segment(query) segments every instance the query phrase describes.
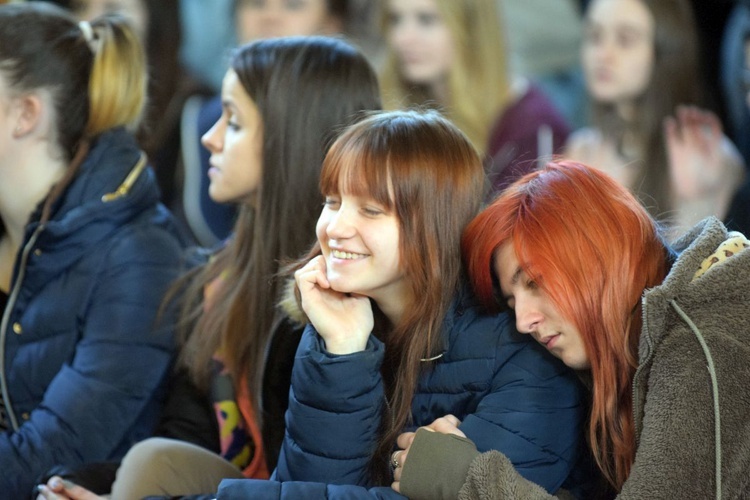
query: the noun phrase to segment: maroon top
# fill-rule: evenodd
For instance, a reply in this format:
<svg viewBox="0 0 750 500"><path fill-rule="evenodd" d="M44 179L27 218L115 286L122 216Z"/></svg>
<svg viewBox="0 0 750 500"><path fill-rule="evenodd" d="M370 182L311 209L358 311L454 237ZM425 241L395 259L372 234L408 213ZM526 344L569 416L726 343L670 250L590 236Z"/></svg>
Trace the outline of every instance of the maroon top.
<svg viewBox="0 0 750 500"><path fill-rule="evenodd" d="M540 89L531 85L523 97L508 107L495 123L489 136L486 163L487 172L492 186L491 197L498 193L518 178L535 169L539 157L549 161L550 155L560 153L570 132L568 124L549 99Z"/></svg>

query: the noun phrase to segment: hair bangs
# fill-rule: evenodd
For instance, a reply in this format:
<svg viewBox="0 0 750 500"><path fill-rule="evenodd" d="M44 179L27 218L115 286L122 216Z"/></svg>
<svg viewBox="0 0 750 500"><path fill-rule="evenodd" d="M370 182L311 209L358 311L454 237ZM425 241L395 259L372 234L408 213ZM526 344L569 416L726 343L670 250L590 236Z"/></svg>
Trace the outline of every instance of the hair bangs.
<svg viewBox="0 0 750 500"><path fill-rule="evenodd" d="M389 152L385 141L379 140L377 134L357 134L357 126L341 137L333 144L326 157L322 168L320 180L320 190L323 195L340 194L344 193L355 196L371 198L388 210L395 208L390 181Z"/></svg>

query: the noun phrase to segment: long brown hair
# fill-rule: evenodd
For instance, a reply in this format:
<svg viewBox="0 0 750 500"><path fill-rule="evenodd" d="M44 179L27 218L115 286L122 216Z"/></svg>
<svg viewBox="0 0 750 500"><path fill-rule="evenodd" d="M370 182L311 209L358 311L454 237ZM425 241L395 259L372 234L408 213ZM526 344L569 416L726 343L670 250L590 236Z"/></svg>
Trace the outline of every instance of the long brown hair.
<svg viewBox="0 0 750 500"><path fill-rule="evenodd" d="M323 199L317 189L320 169L327 147L340 129L361 117L362 110L380 109L379 91L374 71L362 54L344 41L323 37L291 37L257 41L239 48L232 58L231 66L260 111L263 124L263 167L256 207L241 204L233 235L208 264L196 268L173 287L173 291L185 286L179 332L182 345L179 363L186 368L197 385L205 389L211 377L211 359L219 350L237 388L246 382L254 408L261 408L262 376L265 350L272 331L280 289L277 273L280 261L299 257L314 240L315 221ZM203 308L204 289L221 275L222 280L208 308Z"/></svg>
<svg viewBox="0 0 750 500"><path fill-rule="evenodd" d="M641 332L641 297L643 290L661 283L668 272L668 251L653 220L639 202L622 186L601 171L577 163L560 161L523 177L506 190L467 227L462 242L468 273L480 300L493 310L498 307L492 264L497 249L506 242L512 244L521 267L539 285L555 304L562 315L576 327L581 335L591 367L593 397L589 431L589 439L598 465L607 479L619 490L629 475L636 449L632 408L632 381L637 364L638 344Z"/></svg>
<svg viewBox="0 0 750 500"><path fill-rule="evenodd" d="M635 111L632 121L626 122L617 114L614 104L591 101L592 124L601 130L620 150L625 134L632 136L638 145L641 156L638 163L640 169L633 191L654 217L662 218L670 213L672 206L667 153L663 132L663 120L674 113L677 106L689 104L703 105L704 97L703 79L699 69L698 35L692 7L688 0L640 0L646 7L654 19L654 59L650 83L636 102Z"/></svg>
<svg viewBox="0 0 750 500"><path fill-rule="evenodd" d="M372 481L376 484L389 484L388 456L398 435L411 418L411 403L420 374L431 365L423 361L442 352L442 327L446 312L459 287L461 274L460 237L464 227L478 211L483 194L484 176L480 157L466 136L451 123L434 111L410 111L379 112L352 126L334 143L324 161L320 185L323 194L332 195L343 189L356 196L371 197L396 214L400 228L400 262L408 284L410 301L399 324L389 325L382 314L376 314L376 331L386 344L385 357L381 370L387 396L378 445L371 462ZM317 244L306 258L297 263L297 269L321 251Z"/></svg>

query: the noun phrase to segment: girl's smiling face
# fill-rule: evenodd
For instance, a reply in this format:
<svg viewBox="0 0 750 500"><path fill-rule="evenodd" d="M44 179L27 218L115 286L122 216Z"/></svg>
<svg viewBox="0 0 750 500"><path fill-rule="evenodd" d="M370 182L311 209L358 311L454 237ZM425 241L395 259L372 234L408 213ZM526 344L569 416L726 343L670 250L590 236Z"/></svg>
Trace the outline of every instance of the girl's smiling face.
<svg viewBox="0 0 750 500"><path fill-rule="evenodd" d="M400 266L400 225L396 215L370 198L343 193L328 195L316 227L317 237L326 261L328 279L333 289L345 293L353 293L367 296L378 302L393 302L406 298L405 274Z"/></svg>

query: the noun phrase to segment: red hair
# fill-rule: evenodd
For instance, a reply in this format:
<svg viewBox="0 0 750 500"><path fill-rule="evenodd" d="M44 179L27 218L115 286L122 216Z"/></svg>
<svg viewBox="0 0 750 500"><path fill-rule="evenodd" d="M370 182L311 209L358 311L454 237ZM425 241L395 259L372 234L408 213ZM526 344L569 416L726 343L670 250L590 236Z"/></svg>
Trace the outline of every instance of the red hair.
<svg viewBox="0 0 750 500"><path fill-rule="evenodd" d="M498 248L508 241L512 244L521 267L548 295L563 316L579 329L591 366L593 393L589 437L597 464L609 482L619 490L629 474L636 448L632 410L632 381L637 365L638 345L641 329L640 298L644 289L661 283L668 272L668 251L652 218L628 190L599 170L572 162L549 162L544 169L526 175L511 186L469 224L463 236L462 247L468 273L479 299L490 308L498 308L494 287L493 258Z"/></svg>

